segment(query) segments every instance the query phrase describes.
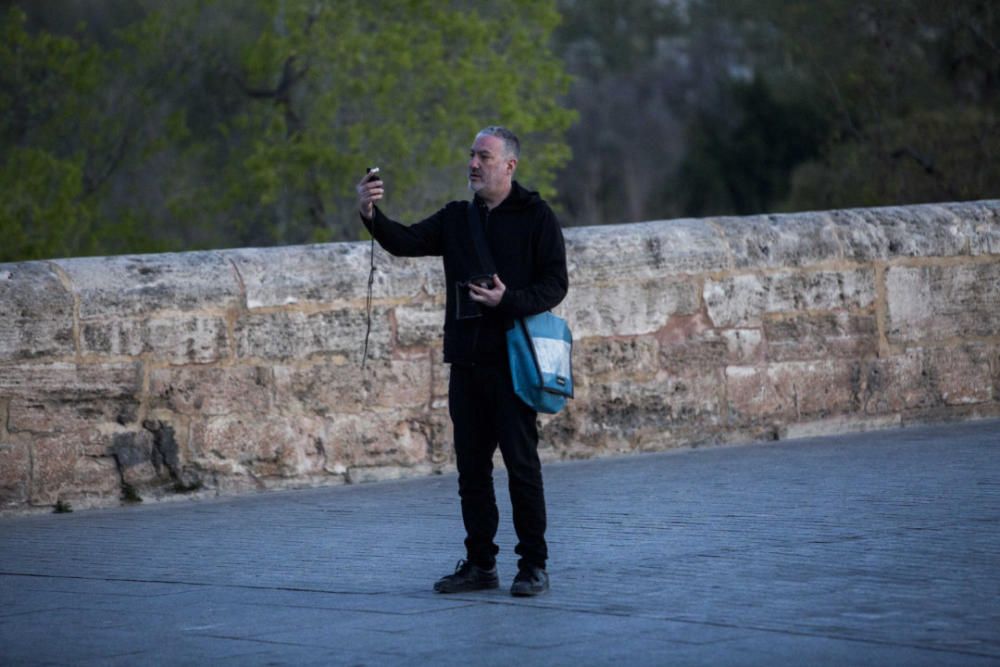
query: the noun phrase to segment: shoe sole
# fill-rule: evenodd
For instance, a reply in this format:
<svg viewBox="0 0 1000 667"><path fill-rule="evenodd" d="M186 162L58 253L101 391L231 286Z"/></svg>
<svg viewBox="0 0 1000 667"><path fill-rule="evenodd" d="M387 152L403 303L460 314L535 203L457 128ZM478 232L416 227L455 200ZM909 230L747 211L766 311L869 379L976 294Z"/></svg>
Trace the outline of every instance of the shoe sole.
<svg viewBox="0 0 1000 667"><path fill-rule="evenodd" d="M468 592L472 592L484 590L490 590L499 588L499 581L491 583L472 586L464 586L452 588L450 587L434 585L434 590L436 593L445 594L450 594Z"/></svg>

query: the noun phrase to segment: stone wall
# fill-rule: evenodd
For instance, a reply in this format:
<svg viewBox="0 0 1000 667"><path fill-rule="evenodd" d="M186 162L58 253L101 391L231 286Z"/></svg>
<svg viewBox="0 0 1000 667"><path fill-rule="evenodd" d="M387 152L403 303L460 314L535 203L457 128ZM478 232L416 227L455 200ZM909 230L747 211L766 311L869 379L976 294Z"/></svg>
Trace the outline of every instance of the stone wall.
<svg viewBox="0 0 1000 667"><path fill-rule="evenodd" d="M0 264L0 506L7 512L67 503L75 507L263 489L374 480L446 470L453 466L446 403L448 367L441 363L442 277L438 259L401 260L378 251L370 362L364 374L359 367L364 334L368 244L357 243ZM577 397L561 415L541 418L544 459L576 458L898 425L904 422L1000 415L1000 201L732 218L663 221L566 230L572 289L559 311L574 328Z"/></svg>

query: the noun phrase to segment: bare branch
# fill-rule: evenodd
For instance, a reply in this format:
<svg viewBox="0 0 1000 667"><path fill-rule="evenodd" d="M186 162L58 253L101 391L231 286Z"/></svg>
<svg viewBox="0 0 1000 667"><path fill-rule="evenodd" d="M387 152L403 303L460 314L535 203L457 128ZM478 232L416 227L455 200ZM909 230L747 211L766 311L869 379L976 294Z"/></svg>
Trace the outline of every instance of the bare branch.
<svg viewBox="0 0 1000 667"><path fill-rule="evenodd" d="M281 78L276 87L268 89L249 86L241 74L228 67L223 68L223 73L231 76L243 92L252 98L274 99L279 102L287 102L290 98L290 89L306 75L309 69L308 63L300 68L296 69L295 64L298 56L293 54L287 58L283 64Z"/></svg>
<svg viewBox="0 0 1000 667"><path fill-rule="evenodd" d="M973 35L994 52L1000 52L1000 47L987 35L983 32L980 26L976 24L973 20L966 18L963 22L966 28L968 28Z"/></svg>
<svg viewBox="0 0 1000 667"><path fill-rule="evenodd" d="M859 140L865 137L855 124L849 109L844 100L841 94L839 86L829 72L824 69L823 73L832 90L838 107L846 121L846 125L854 136Z"/></svg>
<svg viewBox="0 0 1000 667"><path fill-rule="evenodd" d="M951 185L949 181L942 172L938 170L932 157L925 156L909 146L906 146L895 149L889 153L890 157L896 160L904 158L910 158L920 166L924 172L939 182L944 189L950 199L957 200L961 199L960 195Z"/></svg>
<svg viewBox="0 0 1000 667"><path fill-rule="evenodd" d="M124 159L129 142L129 137L127 132L123 132L120 138L111 158L106 164L103 172L98 175L93 176L86 174L84 178L84 185L81 198L87 197L95 192L108 180Z"/></svg>

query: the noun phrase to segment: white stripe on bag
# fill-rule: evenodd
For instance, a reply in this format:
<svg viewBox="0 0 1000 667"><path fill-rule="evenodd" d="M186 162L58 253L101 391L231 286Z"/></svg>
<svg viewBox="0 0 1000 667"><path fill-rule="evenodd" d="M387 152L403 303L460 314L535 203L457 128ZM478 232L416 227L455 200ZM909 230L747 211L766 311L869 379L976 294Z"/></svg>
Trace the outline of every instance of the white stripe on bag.
<svg viewBox="0 0 1000 667"><path fill-rule="evenodd" d="M567 341L559 339L535 337L531 339L539 366L543 374L551 374L559 377L568 378L570 374L570 363L571 345Z"/></svg>

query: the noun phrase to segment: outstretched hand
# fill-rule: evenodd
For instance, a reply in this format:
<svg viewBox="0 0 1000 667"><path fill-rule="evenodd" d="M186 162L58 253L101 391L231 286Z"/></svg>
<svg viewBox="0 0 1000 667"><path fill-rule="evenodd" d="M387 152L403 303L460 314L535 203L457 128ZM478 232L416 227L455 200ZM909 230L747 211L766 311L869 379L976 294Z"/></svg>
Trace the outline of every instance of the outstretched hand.
<svg viewBox="0 0 1000 667"><path fill-rule="evenodd" d="M484 288L474 284L470 284L470 298L474 301L492 308L497 307L502 299L506 289L505 284L500 280L498 274L492 275L493 283L493 288Z"/></svg>
<svg viewBox="0 0 1000 667"><path fill-rule="evenodd" d="M361 215L367 220L372 220L374 213L374 203L382 199L384 195L384 185L382 179L370 180L368 174L356 185L356 190L358 198L358 205Z"/></svg>

